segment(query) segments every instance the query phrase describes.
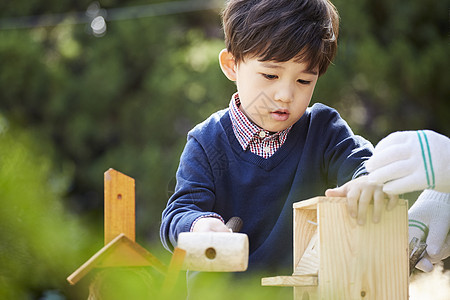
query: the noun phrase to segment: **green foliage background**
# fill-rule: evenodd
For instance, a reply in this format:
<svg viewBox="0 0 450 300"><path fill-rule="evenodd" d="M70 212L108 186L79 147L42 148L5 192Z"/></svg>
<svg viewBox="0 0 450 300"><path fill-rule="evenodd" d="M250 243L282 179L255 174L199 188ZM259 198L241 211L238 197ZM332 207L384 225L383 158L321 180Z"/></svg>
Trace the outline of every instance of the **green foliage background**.
<svg viewBox="0 0 450 300"><path fill-rule="evenodd" d="M0 298L8 291L17 295L43 295L46 291L56 289L66 297L75 297L76 293L66 288L63 279L101 247L103 214L103 172L112 167L136 179L138 241L162 253L158 233L161 212L173 187L175 173L188 130L217 110L226 107L235 88L222 74L217 62L218 53L224 46L218 9L110 22L103 38L89 34L88 25L72 25L68 19L56 26L24 29L0 29L0 117L1 123L0 142L0 193L2 204L0 215ZM450 86L448 26L448 7L446 1L335 0L341 19L338 56L328 72L319 80L313 99L337 108L353 129L375 143L392 131L428 128L450 136ZM91 1L18 1L0 3L0 26L5 19L32 15L53 14L85 10ZM106 0L99 3L105 9L163 2L159 1L128 1ZM52 252L44 251L51 244Z"/></svg>

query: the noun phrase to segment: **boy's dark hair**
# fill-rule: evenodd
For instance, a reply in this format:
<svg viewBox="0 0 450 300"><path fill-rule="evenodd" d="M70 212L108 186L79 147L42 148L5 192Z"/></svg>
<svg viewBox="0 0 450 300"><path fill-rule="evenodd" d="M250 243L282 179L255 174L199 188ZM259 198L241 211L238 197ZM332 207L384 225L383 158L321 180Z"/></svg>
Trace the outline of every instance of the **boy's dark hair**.
<svg viewBox="0 0 450 300"><path fill-rule="evenodd" d="M229 0L222 16L227 50L234 56L236 63L243 61L247 57L257 57L262 61L270 60L284 62L293 59L307 63L310 71L318 67L319 75L324 74L336 53L339 21L338 12L332 3L328 0Z"/></svg>

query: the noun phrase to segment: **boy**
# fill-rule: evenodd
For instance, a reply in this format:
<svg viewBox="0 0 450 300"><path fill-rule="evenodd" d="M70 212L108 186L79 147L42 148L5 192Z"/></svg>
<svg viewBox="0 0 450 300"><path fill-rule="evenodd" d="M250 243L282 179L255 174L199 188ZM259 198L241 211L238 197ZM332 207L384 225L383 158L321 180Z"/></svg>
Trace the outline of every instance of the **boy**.
<svg viewBox="0 0 450 300"><path fill-rule="evenodd" d="M220 66L227 78L236 82L237 92L232 97L229 108L216 113L190 131L177 173L177 186L163 213L160 234L164 246L170 250L176 245L178 234L185 231L229 231L223 222L237 215L244 221L242 231L248 235L250 244L249 270L262 270L273 272L292 268L292 203L320 195L330 187L342 186L337 189L327 191L327 196L348 196L350 213L363 224L368 203L374 198L375 207L374 222L378 219L385 196L380 187L368 184L364 163L372 154L372 145L361 137L354 135L346 123L335 110L318 103L308 108L318 77L324 73L336 53L338 29L338 15L334 6L327 0L229 0L223 14L226 48L219 55ZM393 198L389 206L396 205Z"/></svg>

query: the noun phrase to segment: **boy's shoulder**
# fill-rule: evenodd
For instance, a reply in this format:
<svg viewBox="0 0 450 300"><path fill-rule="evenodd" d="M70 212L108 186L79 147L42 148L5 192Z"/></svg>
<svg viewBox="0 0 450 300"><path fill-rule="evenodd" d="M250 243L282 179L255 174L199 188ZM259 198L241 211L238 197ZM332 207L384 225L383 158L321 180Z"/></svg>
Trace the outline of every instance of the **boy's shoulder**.
<svg viewBox="0 0 450 300"><path fill-rule="evenodd" d="M305 113L303 118L304 118L308 119L309 123L314 122L312 123L317 123L317 122L321 123L325 122L326 123L334 119L335 120L343 120L337 110L331 107L321 103L316 102L312 106L308 107Z"/></svg>
<svg viewBox="0 0 450 300"><path fill-rule="evenodd" d="M338 114L337 110L331 107L321 103L317 102L311 106L307 108L307 112L314 115L325 115L329 114L333 115Z"/></svg>
<svg viewBox="0 0 450 300"><path fill-rule="evenodd" d="M334 134L333 132L339 131L344 129L346 131L351 131L351 130L348 124L340 115L337 110L331 107L321 103L314 103L312 106L308 107L301 119L297 123L297 131L309 134L320 134L318 135L327 134Z"/></svg>
<svg viewBox="0 0 450 300"><path fill-rule="evenodd" d="M219 132L224 130L224 123L228 123L222 121L226 121L230 118L227 119L229 108L225 108L214 113L202 122L198 124L192 129L189 131L188 136L195 137L195 138L207 135L208 136L216 136ZM231 125L231 120L230 123Z"/></svg>

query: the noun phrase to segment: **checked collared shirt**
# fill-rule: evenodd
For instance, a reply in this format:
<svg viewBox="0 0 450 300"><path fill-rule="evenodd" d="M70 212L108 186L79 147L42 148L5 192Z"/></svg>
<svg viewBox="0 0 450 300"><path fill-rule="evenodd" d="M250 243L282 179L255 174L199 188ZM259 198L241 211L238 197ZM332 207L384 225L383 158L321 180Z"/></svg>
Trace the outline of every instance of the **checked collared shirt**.
<svg viewBox="0 0 450 300"><path fill-rule="evenodd" d="M288 127L288 128L278 132L272 133L258 126L248 119L248 117L239 109L240 101L238 93L234 93L230 102L229 108L233 131L239 143L244 151L248 149L255 154L266 159L269 158L283 145L292 126Z"/></svg>

